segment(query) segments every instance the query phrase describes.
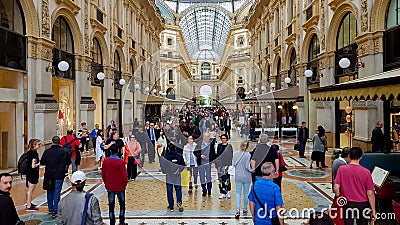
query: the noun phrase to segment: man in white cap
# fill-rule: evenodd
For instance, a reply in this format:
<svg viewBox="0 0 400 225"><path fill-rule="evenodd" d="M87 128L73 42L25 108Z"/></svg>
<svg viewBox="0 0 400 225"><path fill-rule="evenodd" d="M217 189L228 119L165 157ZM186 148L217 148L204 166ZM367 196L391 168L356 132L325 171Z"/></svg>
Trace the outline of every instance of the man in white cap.
<svg viewBox="0 0 400 225"><path fill-rule="evenodd" d="M77 171L72 174L71 180L72 187L72 191L60 201L57 216L57 224L61 225L74 225L79 224L92 225L103 224L98 200L93 194L89 194L83 191L85 185L86 177L83 171Z"/></svg>

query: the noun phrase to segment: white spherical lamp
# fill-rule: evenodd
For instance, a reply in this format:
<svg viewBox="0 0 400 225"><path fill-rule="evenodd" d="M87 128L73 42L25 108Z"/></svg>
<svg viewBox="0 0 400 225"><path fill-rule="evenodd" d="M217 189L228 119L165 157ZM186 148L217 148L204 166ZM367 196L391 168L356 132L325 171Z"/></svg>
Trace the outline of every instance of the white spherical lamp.
<svg viewBox="0 0 400 225"><path fill-rule="evenodd" d="M67 71L69 69L69 65L68 62L64 61L60 61L58 64L58 69L63 72Z"/></svg>
<svg viewBox="0 0 400 225"><path fill-rule="evenodd" d="M123 86L124 84L125 86L126 82L122 77L119 81L119 84Z"/></svg>
<svg viewBox="0 0 400 225"><path fill-rule="evenodd" d="M152 94L154 94L158 93L157 92L156 88L155 90L154 88L152 92L154 93Z"/></svg>
<svg viewBox="0 0 400 225"><path fill-rule="evenodd" d="M271 83L270 86L270 88L273 88L271 89L275 88L275 83Z"/></svg>
<svg viewBox="0 0 400 225"><path fill-rule="evenodd" d="M261 86L261 90L264 91L266 91L266 86Z"/></svg>
<svg viewBox="0 0 400 225"><path fill-rule="evenodd" d="M105 74L103 72L99 72L99 74L98 72L96 76L98 80L104 80L105 78Z"/></svg>
<svg viewBox="0 0 400 225"><path fill-rule="evenodd" d="M291 78L287 77L284 79L284 80L286 84L289 84L291 82Z"/></svg>
<svg viewBox="0 0 400 225"><path fill-rule="evenodd" d="M313 73L313 71L308 69L304 72L304 76L308 78L312 77Z"/></svg>
<svg viewBox="0 0 400 225"><path fill-rule="evenodd" d="M148 86L147 88L146 86L145 91L147 93L150 91Z"/></svg>
<svg viewBox="0 0 400 225"><path fill-rule="evenodd" d="M160 95L164 94L163 93L160 89L159 94Z"/></svg>
<svg viewBox="0 0 400 225"><path fill-rule="evenodd" d="M260 91L258 90L260 89L256 88L254 89L255 93L258 93Z"/></svg>
<svg viewBox="0 0 400 225"><path fill-rule="evenodd" d="M136 90L139 90L140 89L140 85L139 84L135 84L135 86L134 86Z"/></svg>
<svg viewBox="0 0 400 225"><path fill-rule="evenodd" d="M344 69L349 67L350 65L350 60L347 58L342 58L341 60L340 58L339 65L340 67Z"/></svg>

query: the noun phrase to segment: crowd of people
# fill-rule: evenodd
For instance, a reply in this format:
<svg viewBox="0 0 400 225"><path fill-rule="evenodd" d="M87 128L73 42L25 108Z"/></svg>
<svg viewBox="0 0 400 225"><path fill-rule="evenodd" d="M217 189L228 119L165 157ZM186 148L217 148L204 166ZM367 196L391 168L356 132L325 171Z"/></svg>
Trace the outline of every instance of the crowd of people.
<svg viewBox="0 0 400 225"><path fill-rule="evenodd" d="M220 109L206 110L200 108L175 117L171 116L164 121L159 120L155 123L148 121L141 125L136 119L133 127L126 138L121 138L113 120L104 131L97 123L91 132L87 132L86 123L82 123L82 127L75 136L73 130L68 130L66 136L52 138L52 146L46 150L40 159L37 150L42 145L39 139L30 140L27 156L26 185L28 189L26 210L31 211L39 210L32 202L32 194L39 180L39 165L45 166L43 187L47 192L47 201L48 213L58 220L58 224L101 224L102 220L98 201L96 197L83 191L87 177L79 168L82 152L88 151L88 142L92 142L98 165L107 193L108 199L110 224L116 224L115 211L115 197L117 197L120 209L119 216L119 224L125 224L125 190L129 181L134 181L140 173L138 169L148 163L153 164L158 160L160 170L166 174L166 192L169 211L174 211L176 206L180 212L184 211L182 200L182 171L189 171L188 193L193 194L193 188L201 188L203 197L211 196L213 189L211 172L213 164L217 172L219 199L229 199L233 196L232 192L231 175L234 175L236 190L235 219L248 215L249 210L255 224L284 224L282 210L284 204L281 186L282 174L287 168L278 145L271 142L267 134L261 133L254 149L249 149L251 141L255 140L254 130L255 126L254 118L248 117L241 126L235 126L236 121L231 119L231 112ZM369 171L359 165L362 152L358 147L343 150L341 157L333 162L333 177L332 184L336 197L343 196L349 200L349 206L360 209L371 207L371 217L376 219L373 192L374 188ZM312 160L317 162L317 167L321 169L325 168L325 156L327 141L324 128L320 125L312 138L313 146ZM299 156L304 159L305 146L309 138L307 125L304 121L298 131L297 137ZM7 174L2 174L0 186L0 201L12 201L12 198L3 200L2 195L8 196L12 186ZM70 165L72 170L70 181L73 191L60 201L61 190ZM232 137L231 129L238 127L239 135L244 139L240 144L239 149L235 149L229 141ZM15 212L15 221L6 224L15 224L19 219ZM345 220L346 224L350 224L350 218ZM86 216L71 216L75 213ZM14 215L15 209L11 210L10 215ZM176 205L174 197L174 189L176 197ZM365 224L363 219L359 224Z"/></svg>

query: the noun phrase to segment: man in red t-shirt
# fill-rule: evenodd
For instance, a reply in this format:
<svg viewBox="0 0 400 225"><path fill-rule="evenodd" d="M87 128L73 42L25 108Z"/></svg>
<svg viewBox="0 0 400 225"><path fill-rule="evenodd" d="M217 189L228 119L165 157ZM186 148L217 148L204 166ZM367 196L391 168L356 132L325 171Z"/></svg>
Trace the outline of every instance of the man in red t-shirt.
<svg viewBox="0 0 400 225"><path fill-rule="evenodd" d="M357 147L350 148L350 160L351 158L350 164L339 167L335 180L334 189L335 194L338 198L338 204L346 201L339 201L342 197L338 196L343 196L347 202L343 206L343 213L345 225L353 225L355 218L358 225L367 225L369 220L369 219L376 220L375 198L374 191L374 185L370 171L359 164L363 153L361 149Z"/></svg>
<svg viewBox="0 0 400 225"><path fill-rule="evenodd" d="M81 155L80 157L80 152L76 150L82 146L80 142L77 138L73 136L73 130L67 130L67 135L61 138L60 143L60 144L63 148L65 144L68 143L71 145L72 150L71 157L72 173L73 173L78 170L78 165L80 165ZM69 167L68 165L67 169L68 171L68 167Z"/></svg>

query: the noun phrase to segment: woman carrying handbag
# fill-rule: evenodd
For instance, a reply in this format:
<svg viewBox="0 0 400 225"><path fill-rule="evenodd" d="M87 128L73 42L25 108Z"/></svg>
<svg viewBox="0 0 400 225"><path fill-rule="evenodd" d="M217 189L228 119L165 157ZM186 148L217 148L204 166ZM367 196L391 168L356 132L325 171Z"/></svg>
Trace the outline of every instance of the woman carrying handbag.
<svg viewBox="0 0 400 225"><path fill-rule="evenodd" d="M322 126L318 126L317 131L318 129L317 134L314 135L312 139L313 143L313 151L311 156L311 160L310 169L314 168L312 166L313 161L316 161L316 164L319 169L324 169L322 168L323 164L325 155L325 151L327 143L327 141L325 137L325 130ZM320 165L321 162L321 167Z"/></svg>
<svg viewBox="0 0 400 225"><path fill-rule="evenodd" d="M135 136L131 135L129 140L130 141L126 143L124 150L124 159L127 166L128 180L135 180L138 174L137 171L137 165L140 164L140 153L142 150L140 144L136 140Z"/></svg>

